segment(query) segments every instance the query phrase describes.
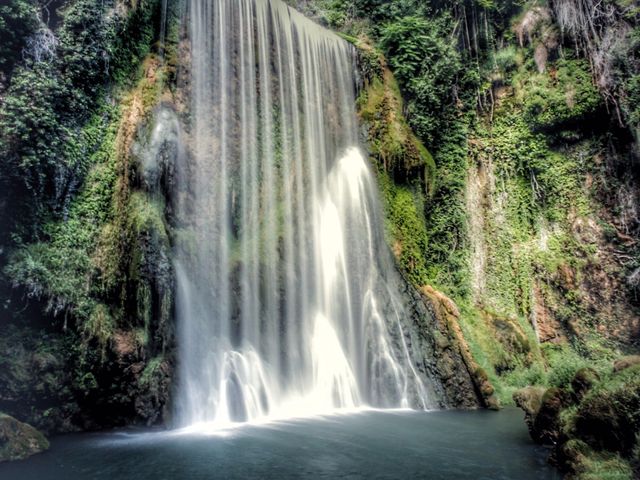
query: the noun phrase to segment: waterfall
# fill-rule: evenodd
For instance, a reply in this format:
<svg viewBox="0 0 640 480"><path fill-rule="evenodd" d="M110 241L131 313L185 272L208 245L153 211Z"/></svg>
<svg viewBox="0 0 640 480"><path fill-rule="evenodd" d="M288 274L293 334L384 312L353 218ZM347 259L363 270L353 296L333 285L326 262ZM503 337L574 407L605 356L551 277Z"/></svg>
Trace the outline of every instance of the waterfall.
<svg viewBox="0 0 640 480"><path fill-rule="evenodd" d="M187 148L177 167L175 257L179 351L178 421L184 425L211 421L217 425L275 417L312 414L365 406L429 408L434 405L427 377L416 369L403 325L407 307L399 291L400 280L384 240L375 180L361 150L355 109L354 48L336 35L310 21L278 0L190 0L188 16L189 47L187 91L190 101L189 120L183 129Z"/></svg>

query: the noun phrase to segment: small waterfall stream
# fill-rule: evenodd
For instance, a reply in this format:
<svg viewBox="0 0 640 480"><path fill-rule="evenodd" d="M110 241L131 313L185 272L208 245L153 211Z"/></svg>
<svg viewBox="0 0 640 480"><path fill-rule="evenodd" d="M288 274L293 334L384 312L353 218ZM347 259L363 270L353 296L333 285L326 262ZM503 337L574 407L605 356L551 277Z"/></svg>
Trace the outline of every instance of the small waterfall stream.
<svg viewBox="0 0 640 480"><path fill-rule="evenodd" d="M187 148L177 168L176 216L179 220L176 237L177 310L180 365L177 408L178 420L183 426L207 422L217 425L268 418L321 413L364 406L430 408L436 404L428 379L415 369L402 320L408 314L399 290L400 281L384 239L376 183L360 147L355 109L354 50L348 43L302 16L279 0L190 0L188 17L190 121L183 134Z"/></svg>

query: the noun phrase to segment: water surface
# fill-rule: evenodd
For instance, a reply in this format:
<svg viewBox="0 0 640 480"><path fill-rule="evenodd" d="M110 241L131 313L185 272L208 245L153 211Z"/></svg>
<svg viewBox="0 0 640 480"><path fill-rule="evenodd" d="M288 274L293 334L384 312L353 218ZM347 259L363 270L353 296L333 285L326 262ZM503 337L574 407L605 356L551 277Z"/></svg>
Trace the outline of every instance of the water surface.
<svg viewBox="0 0 640 480"><path fill-rule="evenodd" d="M121 431L109 433L68 435L54 438L49 451L22 462L0 464L1 480L145 479L235 479L250 478L273 479L306 478L394 479L561 479L560 475L545 462L547 450L533 444L529 437L520 410L506 409L500 412L477 411L473 412L455 411L429 412L401 411L369 411L353 414L283 421L222 431L213 434L195 433Z"/></svg>

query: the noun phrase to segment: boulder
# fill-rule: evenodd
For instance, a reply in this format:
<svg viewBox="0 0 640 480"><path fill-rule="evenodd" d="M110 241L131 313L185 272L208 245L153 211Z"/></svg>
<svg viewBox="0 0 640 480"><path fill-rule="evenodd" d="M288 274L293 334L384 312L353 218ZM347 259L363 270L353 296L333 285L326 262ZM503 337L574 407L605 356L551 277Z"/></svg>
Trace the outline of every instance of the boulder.
<svg viewBox="0 0 640 480"><path fill-rule="evenodd" d="M526 387L514 393L513 398L517 406L525 411L525 419L531 436L533 440L540 444L553 445L557 443L561 430L560 411L571 403L570 397L566 391L558 388Z"/></svg>
<svg viewBox="0 0 640 480"><path fill-rule="evenodd" d="M587 367L578 370L575 374L571 382L572 389L576 400L580 401L586 394L592 388L600 381L600 377L594 369Z"/></svg>
<svg viewBox="0 0 640 480"><path fill-rule="evenodd" d="M535 439L534 428L535 419L540 409L542 403L542 399L546 390L544 387L529 386L516 391L513 395L513 399L517 406L525 412L525 420L531 436Z"/></svg>
<svg viewBox="0 0 640 480"><path fill-rule="evenodd" d="M572 403L570 396L565 390L556 387L547 389L542 398L540 408L534 422L535 440L542 444L549 445L553 445L557 444L561 431L561 423L560 414L563 409Z"/></svg>
<svg viewBox="0 0 640 480"><path fill-rule="evenodd" d="M28 424L19 421L12 417L0 413L0 461L20 460L41 452L49 448L49 443L43 434Z"/></svg>

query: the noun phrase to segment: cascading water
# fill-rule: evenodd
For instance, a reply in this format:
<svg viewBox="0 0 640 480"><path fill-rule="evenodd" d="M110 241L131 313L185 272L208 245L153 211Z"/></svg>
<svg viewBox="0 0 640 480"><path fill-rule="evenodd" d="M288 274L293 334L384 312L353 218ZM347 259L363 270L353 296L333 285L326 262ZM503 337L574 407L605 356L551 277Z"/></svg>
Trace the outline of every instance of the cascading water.
<svg viewBox="0 0 640 480"><path fill-rule="evenodd" d="M189 153L182 157L178 170L176 262L180 379L177 414L182 425L209 422L219 425L268 417L312 414L363 406L428 408L435 405L428 379L415 369L401 320L407 315L398 288L400 282L383 239L375 182L359 148L354 86L354 47L277 0L189 0L190 63L190 123L185 128Z"/></svg>

